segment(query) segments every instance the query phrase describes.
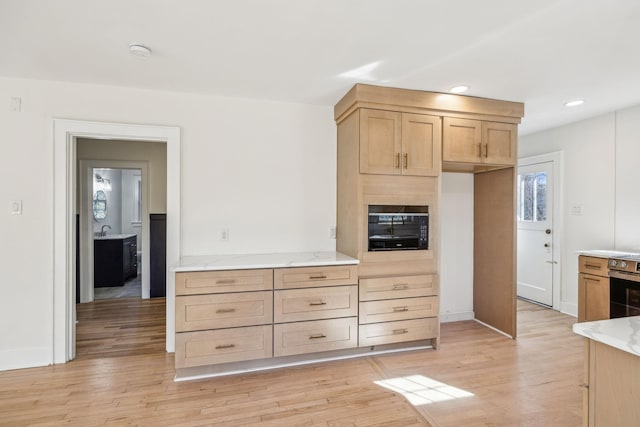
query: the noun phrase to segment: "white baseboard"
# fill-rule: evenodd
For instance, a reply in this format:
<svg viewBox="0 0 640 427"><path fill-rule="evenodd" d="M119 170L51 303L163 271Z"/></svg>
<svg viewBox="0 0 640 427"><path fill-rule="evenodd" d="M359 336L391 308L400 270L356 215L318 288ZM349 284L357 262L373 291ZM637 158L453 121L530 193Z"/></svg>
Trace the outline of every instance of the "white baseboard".
<svg viewBox="0 0 640 427"><path fill-rule="evenodd" d="M52 364L52 350L48 347L39 347L35 348L25 348L13 350L8 350L0 351L0 371L46 366Z"/></svg>
<svg viewBox="0 0 640 427"><path fill-rule="evenodd" d="M577 304L573 303L571 303L561 302L559 311L565 314L577 317L578 312L578 308Z"/></svg>
<svg viewBox="0 0 640 427"><path fill-rule="evenodd" d="M440 322L443 323L454 322L458 321L473 320L474 318L474 314L473 310L468 312L465 312L440 314Z"/></svg>

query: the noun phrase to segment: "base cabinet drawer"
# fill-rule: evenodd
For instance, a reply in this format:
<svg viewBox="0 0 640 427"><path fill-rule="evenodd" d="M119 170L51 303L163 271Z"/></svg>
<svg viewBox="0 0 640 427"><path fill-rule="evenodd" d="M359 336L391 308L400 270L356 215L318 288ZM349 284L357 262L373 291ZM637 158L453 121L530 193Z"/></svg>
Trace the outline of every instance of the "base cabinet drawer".
<svg viewBox="0 0 640 427"><path fill-rule="evenodd" d="M436 338L438 334L438 317L433 318L409 320L361 325L359 326L359 346L361 347L395 343Z"/></svg>
<svg viewBox="0 0 640 427"><path fill-rule="evenodd" d="M438 294L438 277L435 275L417 275L413 276L403 276L385 277L361 279L359 282L360 294L360 301L369 301L390 299L416 297L424 297Z"/></svg>
<svg viewBox="0 0 640 427"><path fill-rule="evenodd" d="M181 332L234 327L249 326L268 324L272 323L272 311L273 291L268 291L256 292L183 296L176 296L176 331Z"/></svg>
<svg viewBox="0 0 640 427"><path fill-rule="evenodd" d="M269 290L273 288L273 270L269 269L257 269L255 270L204 271L192 272L180 272L176 273L175 281L176 295L193 295L198 294L221 293L254 291Z"/></svg>
<svg viewBox="0 0 640 427"><path fill-rule="evenodd" d="M579 257L579 273L583 273L588 274L606 277L608 277L608 259L606 258L592 257L581 255Z"/></svg>
<svg viewBox="0 0 640 427"><path fill-rule="evenodd" d="M176 337L175 368L182 368L222 363L268 358L272 357L273 350L272 331L272 325L251 327L224 329L208 331L177 333Z"/></svg>
<svg viewBox="0 0 640 427"><path fill-rule="evenodd" d="M357 266L353 265L342 265L338 266L303 267L274 269L274 289L286 289L331 286L349 285L358 283Z"/></svg>
<svg viewBox="0 0 640 427"><path fill-rule="evenodd" d="M358 330L357 317L349 318L322 320L281 324L274 325L274 357L318 352L336 350L357 347L357 336Z"/></svg>
<svg viewBox="0 0 640 427"><path fill-rule="evenodd" d="M364 324L421 318L437 316L439 312L438 301L438 297L432 296L433 297L410 298L390 300L361 302L359 306L359 323Z"/></svg>
<svg viewBox="0 0 640 427"><path fill-rule="evenodd" d="M357 285L347 286L286 290L274 290L274 323L280 323L296 321L316 320L343 317L358 316L358 292Z"/></svg>

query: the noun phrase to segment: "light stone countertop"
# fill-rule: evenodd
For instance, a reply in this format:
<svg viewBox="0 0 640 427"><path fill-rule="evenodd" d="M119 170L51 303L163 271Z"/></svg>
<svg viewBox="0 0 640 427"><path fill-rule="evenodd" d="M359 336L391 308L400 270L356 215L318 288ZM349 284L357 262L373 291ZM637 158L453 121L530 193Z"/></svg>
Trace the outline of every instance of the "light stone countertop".
<svg viewBox="0 0 640 427"><path fill-rule="evenodd" d="M94 237L94 240L106 240L125 239L131 237L136 236L136 234L108 234L104 236L98 236Z"/></svg>
<svg viewBox="0 0 640 427"><path fill-rule="evenodd" d="M584 337L603 343L618 349L640 357L640 316L628 317L596 321L577 323L573 325L573 332Z"/></svg>
<svg viewBox="0 0 640 427"><path fill-rule="evenodd" d="M603 258L612 258L626 256L640 256L640 252L636 251L608 250L582 250L577 252L580 255Z"/></svg>
<svg viewBox="0 0 640 427"><path fill-rule="evenodd" d="M322 252L302 252L280 253L248 254L222 255L188 256L181 258L179 263L170 269L175 272L223 270L270 268L303 267L341 265L350 265L359 264L358 260L338 252L332 251L326 251Z"/></svg>

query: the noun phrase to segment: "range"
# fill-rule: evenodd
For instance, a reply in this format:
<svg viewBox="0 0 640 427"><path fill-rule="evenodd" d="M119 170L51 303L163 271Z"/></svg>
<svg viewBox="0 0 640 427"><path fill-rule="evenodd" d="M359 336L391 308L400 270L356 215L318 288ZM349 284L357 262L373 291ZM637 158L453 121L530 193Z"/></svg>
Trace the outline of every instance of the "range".
<svg viewBox="0 0 640 427"><path fill-rule="evenodd" d="M610 318L616 318L640 315L640 255L627 255L608 259L610 283Z"/></svg>

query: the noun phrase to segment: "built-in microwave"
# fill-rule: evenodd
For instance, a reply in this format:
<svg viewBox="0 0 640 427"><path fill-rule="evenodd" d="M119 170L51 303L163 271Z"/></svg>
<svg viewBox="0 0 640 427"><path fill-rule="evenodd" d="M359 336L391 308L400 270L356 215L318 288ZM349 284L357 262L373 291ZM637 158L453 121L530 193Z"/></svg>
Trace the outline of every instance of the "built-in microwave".
<svg viewBox="0 0 640 427"><path fill-rule="evenodd" d="M426 250L428 249L429 231L429 206L390 205L368 205L368 251Z"/></svg>

